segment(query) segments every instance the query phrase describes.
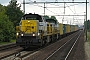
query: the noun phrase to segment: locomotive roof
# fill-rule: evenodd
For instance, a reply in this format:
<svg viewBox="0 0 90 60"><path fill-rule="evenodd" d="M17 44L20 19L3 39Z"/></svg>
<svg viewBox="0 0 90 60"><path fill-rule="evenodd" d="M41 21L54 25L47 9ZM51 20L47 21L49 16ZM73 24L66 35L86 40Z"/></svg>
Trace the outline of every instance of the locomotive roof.
<svg viewBox="0 0 90 60"><path fill-rule="evenodd" d="M31 13L23 15L23 17L29 15L34 15L40 17L42 17L38 14L34 14Z"/></svg>
<svg viewBox="0 0 90 60"><path fill-rule="evenodd" d="M54 19L49 18L51 19L45 19L47 20L51 20L58 21Z"/></svg>
<svg viewBox="0 0 90 60"><path fill-rule="evenodd" d="M23 15L23 19L27 18L31 19L29 18L35 18L35 19L40 21L41 23L42 21L42 16L38 14L32 14L31 13Z"/></svg>
<svg viewBox="0 0 90 60"><path fill-rule="evenodd" d="M57 21L58 20L53 19L49 18L51 19L46 19L47 22L55 23L56 25Z"/></svg>

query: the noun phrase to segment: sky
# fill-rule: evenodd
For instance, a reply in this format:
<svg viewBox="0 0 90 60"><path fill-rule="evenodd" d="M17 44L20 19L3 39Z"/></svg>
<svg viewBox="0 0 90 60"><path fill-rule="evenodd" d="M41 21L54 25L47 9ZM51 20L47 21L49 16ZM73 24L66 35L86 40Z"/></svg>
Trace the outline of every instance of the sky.
<svg viewBox="0 0 90 60"><path fill-rule="evenodd" d="M85 4L79 3L74 3L76 4L71 3L70 5L70 3L66 3L65 6L66 6L65 11L65 15L84 15L85 13L83 12L86 12L86 8ZM45 10L45 15L64 15L64 9L63 6L64 8L64 3L57 3L59 4L52 3L54 4L50 3L52 4L45 4L45 5L47 8ZM57 20L61 23L64 22L62 23L69 24L77 24L82 25L84 21L85 16L56 16ZM34 13L42 15L44 15L44 7L43 9L44 5L44 4L26 4L25 7L25 13ZM33 1L42 2L51 2L49 1L56 2L54 1L60 2L67 1L68 2L72 2L72 0L25 0L27 2L35 2ZM0 3L1 4L7 6L9 4L10 0L1 0ZM90 9L90 3L88 3L88 9L87 13L88 11L87 18L88 19L90 19L89 15L90 17L90 11L89 13ZM23 12L23 3L22 5L23 1L23 0L17 0L20 5L21 3L21 9ZM79 1L80 3L80 1L84 2L87 0L73 0L75 1ZM57 8L49 8L50 7L59 7ZM87 1L89 2L90 0Z"/></svg>

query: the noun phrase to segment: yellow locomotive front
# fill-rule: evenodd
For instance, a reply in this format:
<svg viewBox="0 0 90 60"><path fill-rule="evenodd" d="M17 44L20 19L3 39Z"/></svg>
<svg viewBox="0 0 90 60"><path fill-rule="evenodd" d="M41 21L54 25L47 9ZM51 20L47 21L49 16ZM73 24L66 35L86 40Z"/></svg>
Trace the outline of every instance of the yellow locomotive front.
<svg viewBox="0 0 90 60"><path fill-rule="evenodd" d="M20 28L21 32L21 36L34 36L38 34L38 23L40 23L36 20L22 20L21 23Z"/></svg>
<svg viewBox="0 0 90 60"><path fill-rule="evenodd" d="M25 14L22 18L19 24L19 27L15 30L20 30L18 31L17 31L16 35L17 37L16 44L25 48L26 47L28 47L32 45L36 45L41 44L42 40L41 42L42 38L43 30L42 30L44 26L42 26L44 25L40 26L40 21L42 24L43 20L42 17L40 15L36 14ZM41 30L41 28L42 28L42 29Z"/></svg>

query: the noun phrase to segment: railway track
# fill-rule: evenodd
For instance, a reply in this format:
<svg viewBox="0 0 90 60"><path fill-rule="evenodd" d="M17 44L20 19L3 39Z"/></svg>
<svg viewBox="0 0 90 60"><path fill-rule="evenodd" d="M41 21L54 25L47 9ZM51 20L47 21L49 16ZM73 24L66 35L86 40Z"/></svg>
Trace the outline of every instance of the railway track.
<svg viewBox="0 0 90 60"><path fill-rule="evenodd" d="M67 60L72 57L69 57L70 55L73 51L73 49L77 43L78 39L80 38L81 32L79 33L74 37L73 37L63 45L58 49L55 51L44 60ZM58 58L58 56L59 56L59 57Z"/></svg>
<svg viewBox="0 0 90 60"><path fill-rule="evenodd" d="M24 49L22 49L22 48L18 46L14 43L10 43L12 44L4 45L0 46L0 60L4 58L8 57Z"/></svg>
<svg viewBox="0 0 90 60"><path fill-rule="evenodd" d="M65 60L69 60L67 59L72 57L69 57L71 53L72 53L74 48L77 43L77 42L80 37L81 33L80 34L76 39L76 40L72 46L71 47L66 57L65 56Z"/></svg>
<svg viewBox="0 0 90 60"><path fill-rule="evenodd" d="M35 49L31 48L30 50L23 50L23 49L19 47L12 50L14 51L10 52L12 51L8 52L12 54L10 54L8 55L3 57L2 60L56 60L54 59L59 60L57 59L61 60L65 59L68 60L66 59L68 58L70 53L72 50L70 50L71 48L70 44L71 45L73 45L73 48L76 43L74 43L75 42L77 38L76 37L80 38L78 36L78 34L81 34L78 32L75 33L71 34L73 35L67 36L67 37L60 40L48 46L40 48L33 48ZM60 57L59 55L60 59L58 58L59 59L54 58L54 56L57 57L57 53L61 54L60 55ZM72 43L68 43L70 42L74 42ZM73 37L74 34L75 37ZM5 54L7 54L6 52ZM67 58L65 57L67 56ZM66 47L68 48L65 48Z"/></svg>
<svg viewBox="0 0 90 60"><path fill-rule="evenodd" d="M12 48L4 51L0 51L0 60L8 60L4 58L8 58L13 55L16 56L14 55L23 50L23 48L19 47L14 47L16 48ZM11 60L11 59L10 58L10 60Z"/></svg>
<svg viewBox="0 0 90 60"><path fill-rule="evenodd" d="M46 47L45 48L40 48L32 51L23 51L23 52L20 52L20 56L16 57L16 60L21 59L21 60L35 60L35 58L37 58L37 57L39 54L43 53L43 51L41 51L46 49ZM66 39L71 39L68 37ZM44 59L45 59L45 56L44 56ZM28 58L28 57L31 57L31 58ZM40 60L43 60L43 59L40 59ZM61 41L63 41L62 39ZM65 43L65 42L62 42ZM33 57L36 56L36 57ZM47 46L49 48L49 47ZM44 52L44 53L46 53ZM41 57L42 58L42 56ZM73 34L72 34L73 35ZM51 44L52 45L52 44ZM48 49L47 49L48 50ZM40 57L40 56L39 56Z"/></svg>
<svg viewBox="0 0 90 60"><path fill-rule="evenodd" d="M58 50L59 47L63 46L65 44L70 40L71 40L71 38L73 36L73 34L71 36L69 36L53 44L52 44L51 45L44 48L44 49L37 51L35 54L29 55L30 56L25 59L24 60L53 60L51 58L53 56L52 54L54 54L55 51ZM79 33L78 31L77 33L74 34L74 36L76 35L77 36L77 33ZM51 54L52 56L50 58L48 58ZM73 37L74 39L76 39ZM60 57L58 54L59 57ZM67 46L68 46L68 45ZM66 49L66 48L65 48ZM65 57L64 57L65 58ZM23 60L23 59L22 59ZM54 59L55 60L55 59ZM57 60L57 59L56 60ZM59 59L60 60L60 59Z"/></svg>
<svg viewBox="0 0 90 60"><path fill-rule="evenodd" d="M23 59L23 60L26 59L27 56L31 55L31 54L34 54L35 52L39 51L41 48L37 48L37 47L30 47L29 49L19 52L20 55L19 56L16 56L16 58L15 58L16 60L20 59L21 60ZM29 50L30 49L30 50Z"/></svg>
<svg viewBox="0 0 90 60"><path fill-rule="evenodd" d="M15 47L16 47L16 43L10 43L12 44L4 45L0 46L0 51L8 49Z"/></svg>
<svg viewBox="0 0 90 60"><path fill-rule="evenodd" d="M30 48L24 50L24 49L22 50L23 49L19 50L19 49L16 49L20 51L17 51L12 54L10 56L7 57L5 57L2 60L19 60L19 59L22 60L22 57L24 59L26 58L26 56L28 56L28 55L35 53L36 51L40 50L42 47L38 48L38 47L30 47ZM20 48L20 47L19 47ZM24 58L25 57L25 58Z"/></svg>

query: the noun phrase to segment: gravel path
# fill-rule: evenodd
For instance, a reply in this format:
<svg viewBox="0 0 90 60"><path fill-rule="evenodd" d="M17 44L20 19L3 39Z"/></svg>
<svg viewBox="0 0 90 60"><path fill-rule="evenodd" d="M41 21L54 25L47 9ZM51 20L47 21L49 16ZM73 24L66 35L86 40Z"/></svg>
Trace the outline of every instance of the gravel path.
<svg viewBox="0 0 90 60"><path fill-rule="evenodd" d="M90 46L89 42L85 42L85 50L86 56L86 60L90 60Z"/></svg>

